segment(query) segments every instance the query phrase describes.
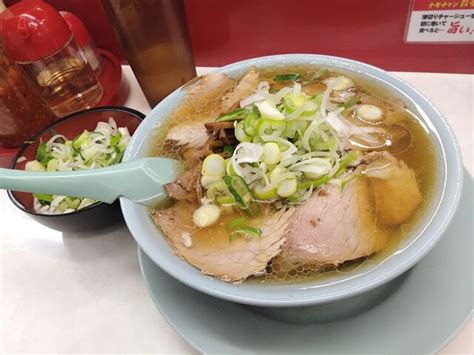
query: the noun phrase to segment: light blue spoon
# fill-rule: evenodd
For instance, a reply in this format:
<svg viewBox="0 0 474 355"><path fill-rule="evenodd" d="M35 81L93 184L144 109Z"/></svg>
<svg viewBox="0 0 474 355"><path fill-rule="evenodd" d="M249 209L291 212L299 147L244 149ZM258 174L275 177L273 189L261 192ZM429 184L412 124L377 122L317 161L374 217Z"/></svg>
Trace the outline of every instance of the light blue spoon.
<svg viewBox="0 0 474 355"><path fill-rule="evenodd" d="M180 171L180 163L176 160L164 158L142 158L136 160L123 163L104 168L100 168L88 170L61 172L31 172L22 170L0 169L0 188L14 191L29 192L90 198L107 203L111 203L120 197L142 204L150 204L166 196L163 185L167 183L175 181L176 177Z"/></svg>

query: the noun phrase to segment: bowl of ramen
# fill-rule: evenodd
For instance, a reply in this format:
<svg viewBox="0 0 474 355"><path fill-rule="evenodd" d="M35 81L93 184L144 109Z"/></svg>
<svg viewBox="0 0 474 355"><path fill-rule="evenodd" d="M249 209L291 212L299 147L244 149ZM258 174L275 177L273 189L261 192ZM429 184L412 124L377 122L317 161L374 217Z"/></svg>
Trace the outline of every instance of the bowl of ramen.
<svg viewBox="0 0 474 355"><path fill-rule="evenodd" d="M169 198L151 209L124 200L120 203L129 229L144 252L167 273L189 286L211 295L231 301L250 305L286 307L321 304L360 295L389 282L415 265L437 242L452 218L458 205L462 183L462 160L455 137L441 113L420 93L396 77L378 68L352 60L328 56L299 54L263 57L235 63L193 80L174 92L153 109L133 136L123 159L128 160L145 156L163 156L182 160L183 171L175 181L166 185Z"/></svg>

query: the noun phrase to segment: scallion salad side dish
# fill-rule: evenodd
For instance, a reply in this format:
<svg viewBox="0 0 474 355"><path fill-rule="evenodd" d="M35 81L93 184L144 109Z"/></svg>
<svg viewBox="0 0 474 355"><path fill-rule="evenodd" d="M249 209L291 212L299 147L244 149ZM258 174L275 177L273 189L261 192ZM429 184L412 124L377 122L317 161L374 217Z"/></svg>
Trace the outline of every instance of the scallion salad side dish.
<svg viewBox="0 0 474 355"><path fill-rule="evenodd" d="M30 171L73 171L105 167L120 163L131 136L127 127L118 127L112 117L108 122L99 122L93 132L85 130L75 138L70 139L53 131L52 136L47 142L40 142L36 153L35 160L26 163L25 170ZM73 212L97 202L93 199L34 193L34 211L43 214L61 214Z"/></svg>

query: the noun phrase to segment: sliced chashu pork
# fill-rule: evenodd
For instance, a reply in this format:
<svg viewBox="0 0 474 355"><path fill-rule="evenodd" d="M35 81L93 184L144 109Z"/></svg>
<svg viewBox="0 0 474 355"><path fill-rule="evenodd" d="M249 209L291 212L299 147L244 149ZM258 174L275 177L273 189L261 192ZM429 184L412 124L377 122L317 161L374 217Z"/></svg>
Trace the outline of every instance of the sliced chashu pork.
<svg viewBox="0 0 474 355"><path fill-rule="evenodd" d="M176 125L170 129L165 139L179 146L185 146L196 149L203 147L206 143L209 137L206 129L203 122L191 122L189 123Z"/></svg>
<svg viewBox="0 0 474 355"><path fill-rule="evenodd" d="M181 123L172 127L167 134L166 140L180 146L188 145L189 147L198 148L203 147L208 138L207 132L204 123L215 120L215 116L221 111L221 107L220 103L223 94L229 90L236 84L235 80L222 73L199 76L185 85L186 95L183 101L174 114L176 117L185 118L186 123ZM203 107L209 108L201 113Z"/></svg>
<svg viewBox="0 0 474 355"><path fill-rule="evenodd" d="M362 160L363 164L361 168L363 173L369 177L370 185L373 193L378 221L383 224L390 225L397 225L404 222L411 216L422 200L422 196L416 178L415 172L402 161L397 159L388 152L373 152L366 155Z"/></svg>
<svg viewBox="0 0 474 355"><path fill-rule="evenodd" d="M252 67L239 81L230 91L223 96L222 101L222 108L223 112L226 112L233 108L235 108L242 99L254 93L258 86L260 74L256 67Z"/></svg>
<svg viewBox="0 0 474 355"><path fill-rule="evenodd" d="M171 141L176 145L194 149L203 147L207 141L208 137L204 123L213 122L219 115L228 111L239 104L240 100L256 91L258 85L259 73L257 69L253 67L237 82L226 75L221 73L209 74L198 78L186 85L187 94L182 104L174 114L178 117L189 117L188 122L179 124L171 128L167 135L166 141Z"/></svg>
<svg viewBox="0 0 474 355"><path fill-rule="evenodd" d="M279 211L261 221L259 226L263 235L257 239L248 240L244 238L239 238L229 241L228 234L221 233L224 240L218 243L207 243L200 240L192 239L197 230L192 221L192 214L197 207L184 201L179 201L167 209L154 211L153 216L154 221L160 228L177 254L205 274L215 276L222 280L234 282L239 281L264 270L271 259L279 253L285 240L284 234L294 210ZM205 238L214 238L220 233L208 233ZM187 235L191 237L192 245L189 247Z"/></svg>
<svg viewBox="0 0 474 355"><path fill-rule="evenodd" d="M293 262L316 264L336 264L370 255L386 246L390 228L406 221L414 212L421 201L421 194L413 170L387 152L372 152L362 158L358 171L369 176L355 179L349 182L342 191L337 186L329 185L324 187L298 208L288 229L287 240L282 250L281 257L288 262Z"/></svg>
<svg viewBox="0 0 474 355"><path fill-rule="evenodd" d="M237 81L222 73L213 73L200 76L187 83L184 88L186 91L186 97L184 102L179 108L177 112L181 112L185 113L189 111L193 112L197 111L199 112L202 106L208 107L209 104L216 103L216 107L213 111L219 111L223 94L229 91L236 85ZM210 120L202 118L202 122L206 122Z"/></svg>
<svg viewBox="0 0 474 355"><path fill-rule="evenodd" d="M286 262L308 264L337 264L369 255L384 247L388 236L388 232L376 226L374 219L374 212L371 207L367 179L360 178L349 182L342 192L338 186L328 185L313 194L311 198L297 208L286 235L287 240L282 250L281 256Z"/></svg>
<svg viewBox="0 0 474 355"><path fill-rule="evenodd" d="M202 162L198 162L193 168L187 171L182 175L174 182L165 184L164 187L169 197L175 200L186 200L190 202L200 201L203 196L202 188L201 183L201 174Z"/></svg>

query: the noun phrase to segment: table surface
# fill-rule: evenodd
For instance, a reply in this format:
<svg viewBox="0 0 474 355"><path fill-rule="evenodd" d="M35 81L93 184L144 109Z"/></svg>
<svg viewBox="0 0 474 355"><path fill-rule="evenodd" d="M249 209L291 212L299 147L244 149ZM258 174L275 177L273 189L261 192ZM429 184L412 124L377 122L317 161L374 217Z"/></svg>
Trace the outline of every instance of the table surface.
<svg viewBox="0 0 474 355"><path fill-rule="evenodd" d="M0 190L0 353L44 352L55 353L149 353L197 354L197 352L181 339L158 312L147 292L139 270L136 244L124 224L103 232L94 234L71 234L55 231L38 224L13 206L7 198L5 191ZM394 73L408 82L425 94L443 113L453 128L461 146L465 166L473 176L473 125L474 75L418 73ZM124 75L121 89L123 97L127 97L124 105L146 113L151 110L129 67L124 65ZM474 320L471 320L455 339L442 349L441 354L474 354ZM202 74L210 68L199 68L198 72Z"/></svg>

